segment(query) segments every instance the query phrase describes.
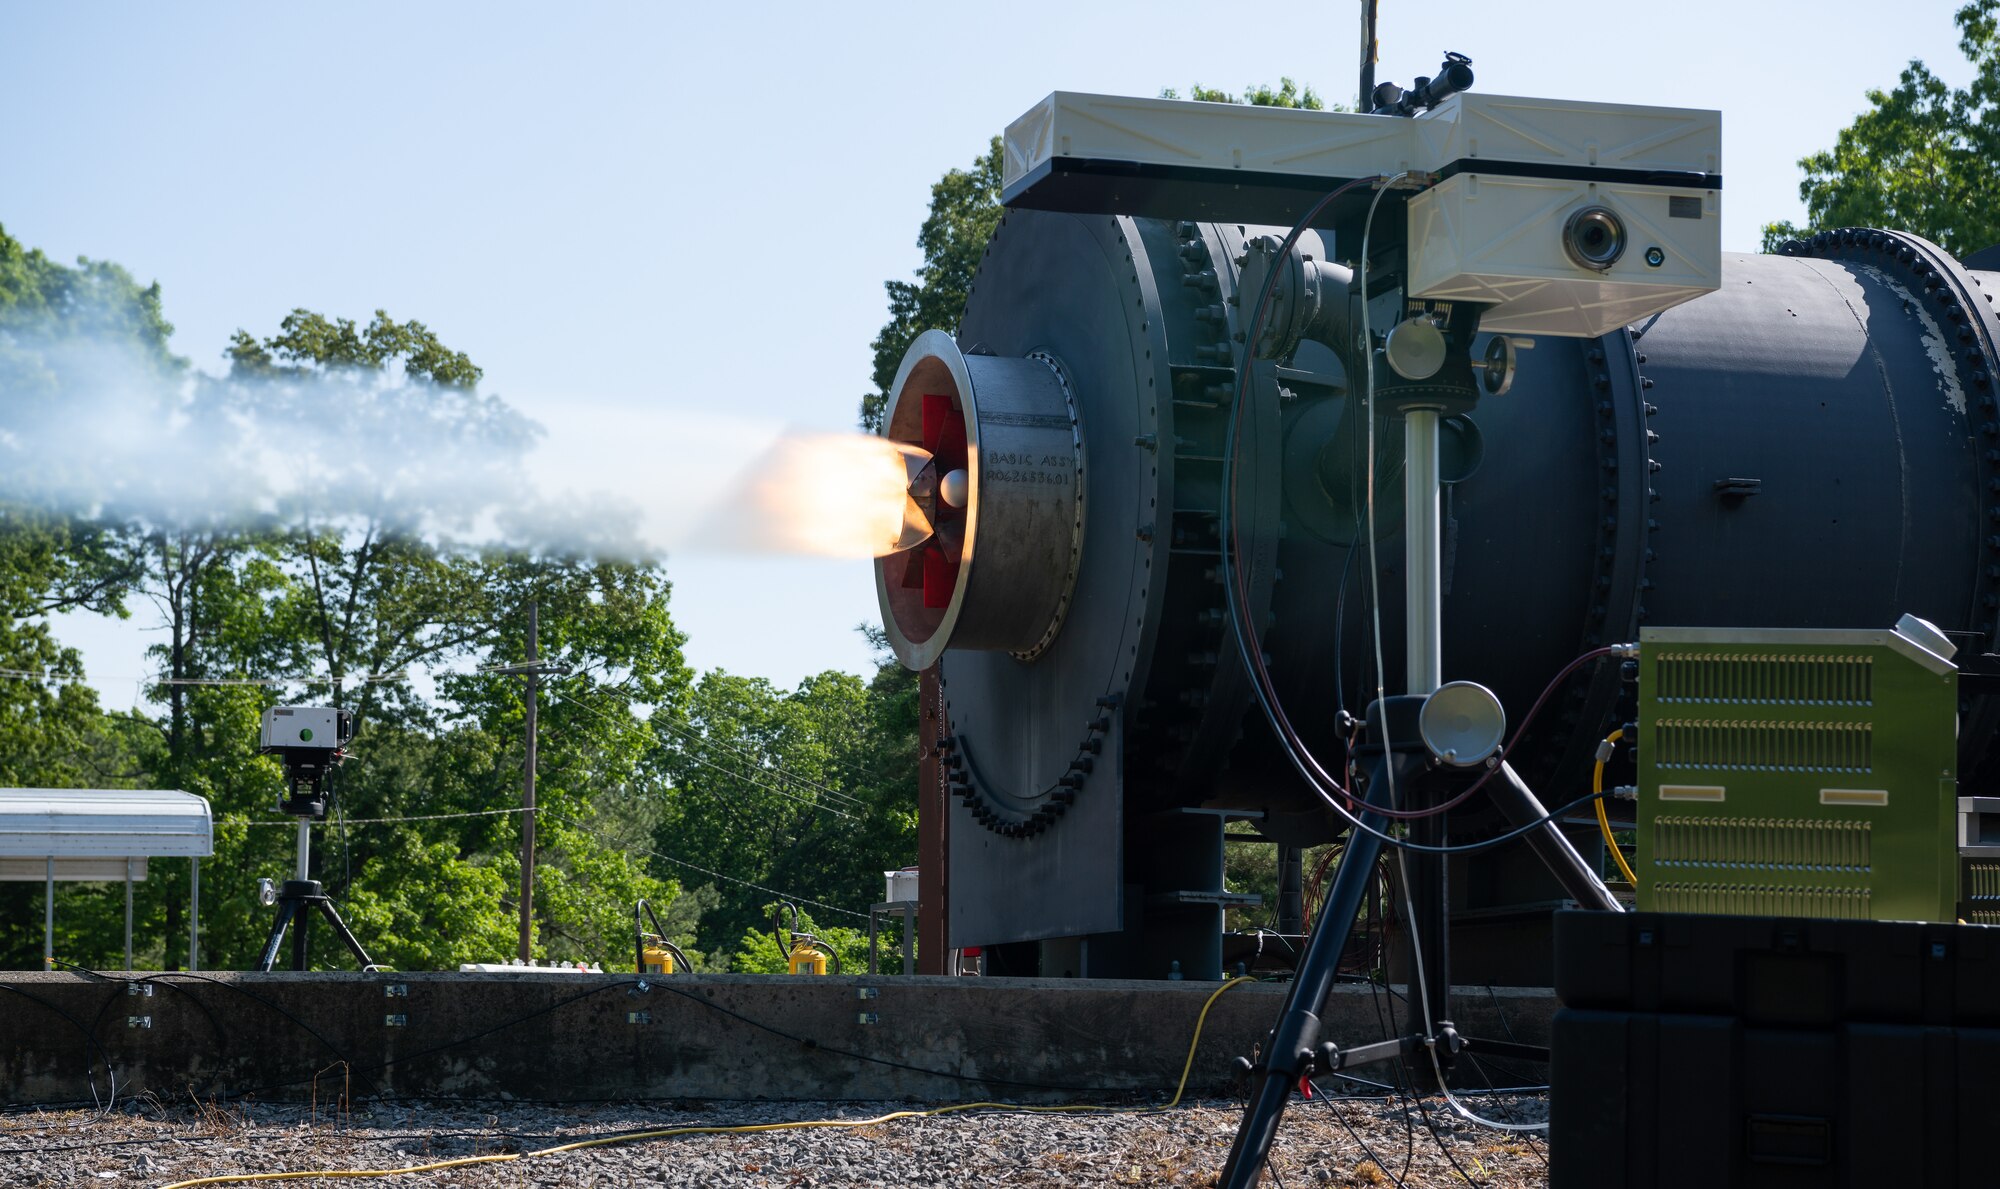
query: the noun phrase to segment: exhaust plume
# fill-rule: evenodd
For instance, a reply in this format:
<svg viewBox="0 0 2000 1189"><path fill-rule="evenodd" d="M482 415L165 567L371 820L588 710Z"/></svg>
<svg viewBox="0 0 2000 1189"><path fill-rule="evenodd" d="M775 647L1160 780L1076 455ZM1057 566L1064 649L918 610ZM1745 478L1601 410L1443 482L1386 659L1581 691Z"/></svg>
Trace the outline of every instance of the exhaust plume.
<svg viewBox="0 0 2000 1189"><path fill-rule="evenodd" d="M667 549L866 558L892 549L902 528L910 475L902 449L857 433L781 435L772 423L700 412L667 415L581 401L565 411L556 436L497 398L374 369L284 370L272 375L219 376L177 364L118 330L95 333L0 325L0 497L75 515L131 520L162 527L348 527L368 521L450 542L655 562Z"/></svg>
<svg viewBox="0 0 2000 1189"><path fill-rule="evenodd" d="M857 434L788 434L755 459L743 472L694 540L699 546L735 552L781 553L864 559L889 554L929 536L929 525L908 495L912 479L929 457L924 451L873 435Z"/></svg>

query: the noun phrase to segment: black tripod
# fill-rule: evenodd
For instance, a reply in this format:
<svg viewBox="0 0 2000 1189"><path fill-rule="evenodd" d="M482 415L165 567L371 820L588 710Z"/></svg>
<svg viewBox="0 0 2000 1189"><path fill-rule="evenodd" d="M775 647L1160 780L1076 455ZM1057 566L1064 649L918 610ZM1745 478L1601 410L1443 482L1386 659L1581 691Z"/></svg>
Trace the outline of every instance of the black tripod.
<svg viewBox="0 0 2000 1189"><path fill-rule="evenodd" d="M1408 1035L1344 1049L1321 1036L1321 1011L1366 891L1373 880L1389 821L1382 813L1363 812L1364 829L1350 829L1340 866L1300 963L1284 1010L1257 1063L1244 1062L1255 1084L1219 1184L1220 1189L1248 1189L1257 1183L1290 1094L1303 1078L1406 1056L1416 1057L1417 1077L1425 1088L1441 1084L1462 1051L1547 1061L1545 1048L1459 1036L1449 1017L1450 974L1444 854L1417 850L1398 856L1404 870L1419 999ZM1405 420L1406 582L1406 693L1370 705L1356 759L1363 799L1369 807L1428 808L1442 804L1441 793L1453 784L1448 765L1477 764L1482 757L1435 751L1423 738L1420 713L1441 682L1441 537L1438 409L1415 404L1401 408ZM1556 826L1533 793L1504 762L1485 781L1491 800L1554 874L1570 897L1590 907L1619 912L1619 904ZM1409 840L1427 848L1445 844L1442 813L1415 818Z"/></svg>
<svg viewBox="0 0 2000 1189"><path fill-rule="evenodd" d="M1347 1049L1322 1038L1319 1012L1335 981L1337 968L1385 844L1367 830L1350 830L1339 868L1300 963L1285 1008L1251 1073L1257 1080L1219 1185L1225 1189L1243 1189L1256 1184L1290 1094L1304 1078L1405 1057L1414 1058L1418 1085L1436 1087L1463 1052L1546 1062L1547 1049L1513 1042L1462 1037L1449 1019L1449 954L1442 856L1418 852L1408 856L1408 900L1422 1001L1412 1012L1413 1033ZM1449 785L1417 732L1417 718L1426 698L1409 694L1373 703L1357 753L1368 805L1385 805L1392 785L1408 808L1436 804ZM1540 823L1524 837L1574 900L1589 906L1618 912L1620 906L1509 766L1502 764L1486 783L1493 803L1516 828ZM1417 820L1411 840L1440 846L1444 835L1441 815ZM1361 820L1374 831L1387 831L1391 823L1380 814L1364 813Z"/></svg>
<svg viewBox="0 0 2000 1189"><path fill-rule="evenodd" d="M274 901L277 914L260 955L256 969L265 972L272 970L289 925L296 923L291 946L291 970L308 970L309 947L308 936L312 912L316 909L355 958L363 972L375 969L376 965L340 916L320 882L308 878L311 817L301 817L298 826L297 877L284 883Z"/></svg>

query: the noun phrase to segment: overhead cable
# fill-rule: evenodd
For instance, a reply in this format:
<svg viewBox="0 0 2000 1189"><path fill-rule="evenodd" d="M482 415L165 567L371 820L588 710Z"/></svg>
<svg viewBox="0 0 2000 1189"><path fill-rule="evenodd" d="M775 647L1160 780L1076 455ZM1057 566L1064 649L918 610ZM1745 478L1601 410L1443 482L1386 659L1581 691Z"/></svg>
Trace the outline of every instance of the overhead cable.
<svg viewBox="0 0 2000 1189"><path fill-rule="evenodd" d="M768 887L715 871L659 851L641 846L634 848L650 856L694 870L718 879L724 880L796 903L822 908L864 921L868 915L834 905ZM575 821L558 815L558 821L605 841L602 835Z"/></svg>
<svg viewBox="0 0 2000 1189"><path fill-rule="evenodd" d="M449 820L537 812L545 806L534 806L437 814L345 819L346 824L356 825ZM296 819L272 819L268 820L253 820L239 823L248 827L290 827L299 824ZM306 824L323 826L329 823L322 819Z"/></svg>
<svg viewBox="0 0 2000 1189"><path fill-rule="evenodd" d="M824 804L817 800L805 797L768 783L753 776L726 768L702 757L683 751L683 755L699 764L787 799L852 821L858 820L854 815L832 805ZM549 689L550 696L575 706L610 722L610 717L603 711L557 690ZM640 725L634 719L633 726Z"/></svg>

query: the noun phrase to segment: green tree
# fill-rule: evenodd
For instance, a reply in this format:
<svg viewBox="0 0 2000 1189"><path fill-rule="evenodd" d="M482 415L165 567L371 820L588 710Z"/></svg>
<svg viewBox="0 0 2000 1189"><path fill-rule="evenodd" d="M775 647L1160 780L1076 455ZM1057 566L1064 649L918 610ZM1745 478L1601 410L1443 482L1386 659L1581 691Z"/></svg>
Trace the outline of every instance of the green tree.
<svg viewBox="0 0 2000 1189"><path fill-rule="evenodd" d="M641 897L667 910L674 888L593 830L594 802L628 784L644 746L632 705L672 704L688 684L661 574L649 564L452 546L433 530L441 492L405 492L394 459L449 449L481 462L494 486L509 485L536 430L496 398L477 393L481 370L419 322L398 322L379 310L369 327L297 309L261 343L240 331L231 352L233 378L266 400L335 392L367 441L393 462L362 483L340 474L303 493L277 552L293 584L271 620L309 697L329 699L355 715L354 759L341 779L344 810L363 821L326 860L325 878L379 958L404 967L431 968L506 957L515 951L521 819L501 811L520 800L525 703L522 679L477 663L522 660L529 602L539 607L541 656L573 672L541 698L534 951L540 956L618 961L629 947L631 906ZM442 666L435 699L424 696L407 675ZM460 514L476 510L482 493L475 490Z"/></svg>
<svg viewBox="0 0 2000 1189"><path fill-rule="evenodd" d="M930 206L916 241L924 256L914 281L892 280L885 282L890 317L872 342L874 390L861 398L858 419L862 429L875 433L885 415L890 385L911 342L926 329L954 330L963 312L976 269L1001 215L1000 192L1004 160L1002 139L996 136L968 169L950 169L932 188ZM1266 85L1248 86L1242 99L1221 91L1195 85L1189 93L1192 100L1320 110L1325 105L1313 89L1283 77L1277 89ZM1161 98L1179 98L1175 89L1162 89Z"/></svg>
<svg viewBox="0 0 2000 1189"><path fill-rule="evenodd" d="M1911 60L1893 91L1867 91L1870 108L1839 134L1833 148L1809 155L1798 162L1805 172L1798 191L1808 210L1806 228L1782 221L1765 226L1762 243L1766 252L1821 227L1864 226L1906 231L1928 238L1960 256L2000 242L2000 30L1995 29L2000 0L1972 0L1955 13L1961 48L1976 72L1968 88L1950 88L1920 60Z"/></svg>
<svg viewBox="0 0 2000 1189"><path fill-rule="evenodd" d="M58 264L38 249L27 248L0 228L0 368L10 352L25 347L42 348L54 339L89 340L138 353L158 367L169 370L183 366L167 347L173 327L165 320L159 282L142 287L118 264L79 257L74 267ZM20 400L27 377L19 371L0 371L10 403Z"/></svg>
<svg viewBox="0 0 2000 1189"><path fill-rule="evenodd" d="M405 376L448 388L472 389L484 374L465 354L446 348L426 325L414 320L398 323L379 308L367 328L358 330L355 322L298 308L284 318L278 334L259 341L241 328L235 333L227 352L233 375L259 377L310 375L326 371L377 372L398 364Z"/></svg>
<svg viewBox="0 0 2000 1189"><path fill-rule="evenodd" d="M640 711L673 707L685 699L690 677L679 652L684 641L667 612L669 586L656 569L625 563L503 554L494 559L487 586L500 611L487 665L518 663L525 656L526 608L531 598L539 605L538 654L570 673L545 685L539 713L536 915L538 955L630 963L633 906L641 898L670 918L678 885L649 871L647 849L637 845L622 810L650 775L642 770L651 737ZM439 690L454 709L460 746L478 746L483 760L445 765L439 772L459 785L452 803L483 811L519 803L525 711L524 682L516 676L474 670L444 678ZM509 939L500 954L511 954L519 873L519 824L513 817L474 819L465 829L486 832L484 846L462 845L464 861L491 865L504 883Z"/></svg>
<svg viewBox="0 0 2000 1189"><path fill-rule="evenodd" d="M72 610L121 615L135 571L127 541L114 520L73 515L32 498L0 499L0 718L0 784L28 787L126 787L146 781L145 754L151 743L141 723L104 713L84 676L80 654L61 644L48 617ZM117 265L85 259L66 267L0 231L0 464L8 476L8 491L20 497L65 483L37 447L66 417L66 380L103 357L117 357L144 372L169 376L180 366L169 351L157 284L143 287ZM0 883L0 966L40 967L42 948L39 885ZM65 886L60 952L73 952L68 939L92 927L75 906L91 898Z"/></svg>
<svg viewBox="0 0 2000 1189"><path fill-rule="evenodd" d="M1311 86L1302 87L1289 77L1281 77L1279 88L1273 88L1266 84L1259 84L1246 87L1241 98L1218 89L1204 87L1197 83L1189 88L1188 100L1195 101L1315 110L1325 110L1325 104ZM1175 99L1181 98L1174 88L1164 88L1160 93L1160 98Z"/></svg>
<svg viewBox="0 0 2000 1189"><path fill-rule="evenodd" d="M837 671L815 675L791 691L780 691L764 680L716 672L703 675L681 713L654 712L654 765L666 786L653 848L664 864L694 864L727 877L714 881L716 907L702 915L695 944L718 959L728 959L746 934L768 930L771 892L797 897L803 910L850 929L865 925L865 909L882 896L882 872L914 862L914 697L908 698L909 730L900 730L901 694ZM696 866L680 867L689 883L704 881Z"/></svg>
<svg viewBox="0 0 2000 1189"><path fill-rule="evenodd" d="M292 875L292 823L273 812L283 782L277 763L255 752L261 711L279 701L329 701L355 713L359 735L335 781L343 814L315 830L315 868L375 957L402 968L444 967L513 953L519 864L523 682L490 669L522 657L527 602L539 602L541 652L572 672L542 695L537 919L539 956L629 961L632 904L642 897L686 927L702 901L676 911L674 883L654 878L626 843L633 830L597 804L629 791L650 734L634 710L673 707L689 683L658 567L551 550L524 552L458 546L409 507L435 511L446 495L425 486L422 466L314 474L279 507L213 509L192 497L173 507L141 503L130 520L101 523L0 506L0 666L52 673L55 682L0 681L0 777L17 784L127 783L184 789L208 798L216 819L216 857L204 863L203 954L207 966L245 967L261 945L271 914L255 903L256 878ZM481 370L422 324L378 313L368 326L295 309L268 339L236 334L226 377L190 372L166 350L157 286L141 290L113 265L71 271L0 239L0 385L12 399L0 412L0 427L58 425L103 386L102 358L116 355L116 376L174 405L194 425L260 417L284 424L333 404L370 455L421 462L447 449L490 462L490 478L508 480L535 428L478 387ZM118 612L129 599L150 610L161 627L146 715L104 716L40 617L72 607ZM188 862L156 861L138 896L140 964L178 967L185 953ZM61 957L97 965L116 960L122 888L65 887ZM21 902L0 928L0 954L20 966L39 961L39 912L24 910L40 889L12 884L0 892ZM348 958L321 936L314 964L343 967ZM490 487L449 513L463 519ZM431 690L409 677L426 669L436 676Z"/></svg>
<svg viewBox="0 0 2000 1189"><path fill-rule="evenodd" d="M872 342L874 391L862 397L859 420L864 430L876 431L885 413L889 387L911 342L926 329L956 327L980 259L999 219L1003 159L1002 138L995 136L969 169L951 169L933 186L929 211L917 235L924 262L913 281L885 281L890 317Z"/></svg>

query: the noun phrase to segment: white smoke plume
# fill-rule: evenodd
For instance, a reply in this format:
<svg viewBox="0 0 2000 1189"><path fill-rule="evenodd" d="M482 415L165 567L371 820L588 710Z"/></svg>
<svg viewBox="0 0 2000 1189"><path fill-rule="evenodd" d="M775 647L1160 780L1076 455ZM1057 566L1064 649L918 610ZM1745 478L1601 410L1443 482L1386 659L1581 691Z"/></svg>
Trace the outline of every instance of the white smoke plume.
<svg viewBox="0 0 2000 1189"><path fill-rule="evenodd" d="M777 482L794 512L824 524L828 507L854 507L849 473L825 458L873 458L864 435L782 435L776 425L726 416L639 411L625 405L580 401L549 431L493 397L379 370L284 371L272 376L224 376L163 363L122 334L80 334L0 326L0 500L27 502L71 514L135 520L160 526L386 524L458 544L655 561L669 551L854 554L818 533L791 531L733 505Z"/></svg>

